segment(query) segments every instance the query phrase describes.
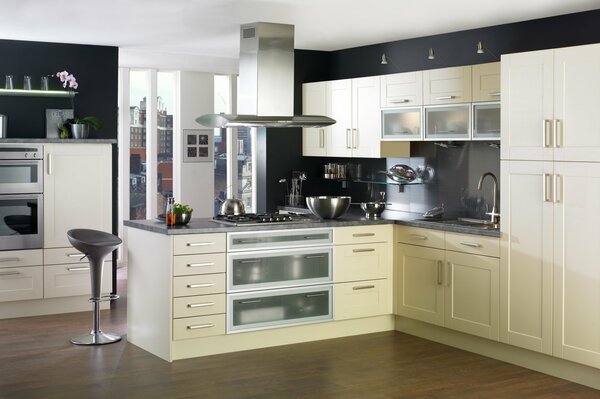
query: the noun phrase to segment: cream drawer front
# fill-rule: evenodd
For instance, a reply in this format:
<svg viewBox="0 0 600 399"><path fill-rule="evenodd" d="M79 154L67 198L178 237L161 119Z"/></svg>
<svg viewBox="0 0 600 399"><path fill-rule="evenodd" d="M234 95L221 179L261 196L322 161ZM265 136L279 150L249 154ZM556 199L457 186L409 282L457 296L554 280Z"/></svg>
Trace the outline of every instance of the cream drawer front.
<svg viewBox="0 0 600 399"><path fill-rule="evenodd" d="M216 233L214 234L204 234L182 235L175 235L173 238L173 251L174 255L196 254L205 253L225 252L226 248L226 233Z"/></svg>
<svg viewBox="0 0 600 399"><path fill-rule="evenodd" d="M214 315L176 319L173 320L173 340L178 340L211 336L225 334L225 314Z"/></svg>
<svg viewBox="0 0 600 399"><path fill-rule="evenodd" d="M40 249L35 249L33 250L27 250L5 251L0 252L0 269L3 268L11 267L11 268L23 266L34 266L43 264L43 251Z"/></svg>
<svg viewBox="0 0 600 399"><path fill-rule="evenodd" d="M188 297L174 298L173 303L173 317L176 318L200 316L225 313L226 307L226 298L225 294L215 294L211 295L204 295Z"/></svg>
<svg viewBox="0 0 600 399"><path fill-rule="evenodd" d="M220 274L198 275L174 277L173 280L173 293L174 297L178 297L210 294L219 293L225 293L225 273Z"/></svg>
<svg viewBox="0 0 600 399"><path fill-rule="evenodd" d="M500 247L499 238L483 236L446 232L446 250L462 252L493 257L499 257Z"/></svg>
<svg viewBox="0 0 600 399"><path fill-rule="evenodd" d="M334 284L334 319L338 320L374 316L392 313L392 308L391 297L388 286L388 280L374 280L370 281L363 281L351 283Z"/></svg>
<svg viewBox="0 0 600 399"><path fill-rule="evenodd" d="M363 244L347 246L340 246L334 247L334 282L340 282L366 280L386 278L390 276L392 258L390 256L391 243L375 243L373 244Z"/></svg>
<svg viewBox="0 0 600 399"><path fill-rule="evenodd" d="M397 241L402 243L444 249L445 247L444 237L445 235L443 231L407 226L397 226Z"/></svg>
<svg viewBox="0 0 600 399"><path fill-rule="evenodd" d="M20 300L39 299L43 297L43 266L29 266L31 267L9 268L0 270L0 302Z"/></svg>
<svg viewBox="0 0 600 399"><path fill-rule="evenodd" d="M393 225L389 224L390 225L377 225L359 226L339 227L334 229L334 245L336 245L382 242L392 242L392 237Z"/></svg>
<svg viewBox="0 0 600 399"><path fill-rule="evenodd" d="M89 268L86 264L77 265L69 264L53 265L44 267L44 297L48 298L86 295L91 296L91 282ZM101 291L105 295L111 292L112 284L112 273L110 264L104 262Z"/></svg>
<svg viewBox="0 0 600 399"><path fill-rule="evenodd" d="M85 255L72 247L66 247L64 248L56 248L44 249L44 265L51 265L73 263L88 263L87 258L81 259ZM112 254L110 254L105 258L105 262L109 262L112 258Z"/></svg>
<svg viewBox="0 0 600 399"><path fill-rule="evenodd" d="M225 273L226 269L226 253L216 253L214 254L179 255L174 257L174 276L180 276L200 274Z"/></svg>

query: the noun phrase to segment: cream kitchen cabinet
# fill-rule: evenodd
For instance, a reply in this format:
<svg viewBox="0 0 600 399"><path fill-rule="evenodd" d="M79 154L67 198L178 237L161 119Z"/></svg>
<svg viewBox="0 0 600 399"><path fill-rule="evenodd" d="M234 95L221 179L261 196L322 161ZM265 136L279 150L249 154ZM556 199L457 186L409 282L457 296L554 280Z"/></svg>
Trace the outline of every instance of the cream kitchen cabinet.
<svg viewBox="0 0 600 399"><path fill-rule="evenodd" d="M112 228L111 144L44 144L44 159L45 163L44 184L44 248L70 247L66 234L68 230L76 228L87 228L111 232Z"/></svg>
<svg viewBox="0 0 600 399"><path fill-rule="evenodd" d="M600 125L597 121L596 113L600 106L600 99L596 94L600 88L600 44L589 45L506 55L502 55L502 146L501 155L502 159L522 160L543 160L600 162Z"/></svg>
<svg viewBox="0 0 600 399"><path fill-rule="evenodd" d="M34 299L39 299L43 297L43 269L42 262L43 258L42 251L38 249L30 250L2 251L0 255L0 302L16 301Z"/></svg>
<svg viewBox="0 0 600 399"><path fill-rule="evenodd" d="M460 67L454 67L429 70L423 71L423 95L424 105L437 105L461 103L468 103L472 101L472 87L471 66L464 66Z"/></svg>
<svg viewBox="0 0 600 399"><path fill-rule="evenodd" d="M494 340L498 340L499 306L499 277L498 240L493 238L446 232L443 246L437 241L420 240L421 245L432 242L432 247L402 243L403 237L413 238L420 235L426 238L425 234L412 233L415 229L399 226L397 235L399 242L397 248L396 312L400 315ZM496 256L484 256L476 253L491 254ZM462 253L455 250L465 248ZM409 233L401 231L407 228Z"/></svg>
<svg viewBox="0 0 600 399"><path fill-rule="evenodd" d="M494 63L478 64L472 66L472 102L488 102L499 101L501 94L501 69L500 62L496 62Z"/></svg>
<svg viewBox="0 0 600 399"><path fill-rule="evenodd" d="M408 106L421 106L423 103L423 71L416 71L380 76L380 93L381 97L380 104L380 108L394 108Z"/></svg>
<svg viewBox="0 0 600 399"><path fill-rule="evenodd" d="M328 115L327 101L328 97L327 82L315 82L311 83L303 84L302 89L303 115ZM330 128L324 127L319 128L303 128L303 154L306 156L326 156L328 147L327 142L330 132Z"/></svg>
<svg viewBox="0 0 600 399"><path fill-rule="evenodd" d="M333 266L334 280L334 320L341 320L392 314L392 290L391 283L393 248L392 240L393 230L392 225L372 225L370 226L359 226L339 227L334 230L334 262Z"/></svg>

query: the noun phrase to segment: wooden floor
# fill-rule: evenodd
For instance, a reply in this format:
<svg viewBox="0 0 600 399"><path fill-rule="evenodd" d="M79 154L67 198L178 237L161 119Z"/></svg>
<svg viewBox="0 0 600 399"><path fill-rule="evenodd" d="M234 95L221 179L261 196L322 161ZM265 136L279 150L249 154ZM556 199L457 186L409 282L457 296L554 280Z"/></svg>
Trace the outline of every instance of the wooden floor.
<svg viewBox="0 0 600 399"><path fill-rule="evenodd" d="M0 320L0 398L62 398L142 398L147 399L204 398L516 398L600 398L599 391L515 366L397 332L389 332L213 356L168 363L124 341L103 347L82 347L69 344L69 337L90 330L91 313L84 312L55 316ZM103 331L126 334L126 298L122 297L111 311L102 311Z"/></svg>

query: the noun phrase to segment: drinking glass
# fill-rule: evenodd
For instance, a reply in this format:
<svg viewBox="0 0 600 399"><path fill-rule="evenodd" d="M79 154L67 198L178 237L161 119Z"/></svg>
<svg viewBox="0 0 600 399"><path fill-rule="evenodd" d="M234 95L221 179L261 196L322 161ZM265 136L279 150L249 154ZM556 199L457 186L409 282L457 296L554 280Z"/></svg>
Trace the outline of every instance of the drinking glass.
<svg viewBox="0 0 600 399"><path fill-rule="evenodd" d="M41 90L47 91L48 89L49 91L48 82L48 77L46 76L42 76L41 79L40 83L41 82L40 86Z"/></svg>
<svg viewBox="0 0 600 399"><path fill-rule="evenodd" d="M13 88L13 76L11 75L6 75L5 78L5 89L10 90L14 89Z"/></svg>
<svg viewBox="0 0 600 399"><path fill-rule="evenodd" d="M23 79L23 89L26 90L30 90L32 89L31 82L31 76L27 75L25 75Z"/></svg>

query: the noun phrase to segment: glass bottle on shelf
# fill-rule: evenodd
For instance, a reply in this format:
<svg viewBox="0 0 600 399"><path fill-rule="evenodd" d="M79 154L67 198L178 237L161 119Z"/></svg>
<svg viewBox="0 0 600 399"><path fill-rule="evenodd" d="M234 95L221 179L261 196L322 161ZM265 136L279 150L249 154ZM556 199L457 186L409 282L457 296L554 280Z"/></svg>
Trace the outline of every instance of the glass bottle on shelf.
<svg viewBox="0 0 600 399"><path fill-rule="evenodd" d="M167 200L167 205L165 215L166 225L169 226L173 226L175 225L176 217L174 211L174 198L170 196Z"/></svg>

